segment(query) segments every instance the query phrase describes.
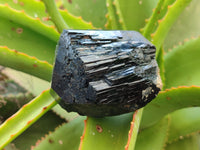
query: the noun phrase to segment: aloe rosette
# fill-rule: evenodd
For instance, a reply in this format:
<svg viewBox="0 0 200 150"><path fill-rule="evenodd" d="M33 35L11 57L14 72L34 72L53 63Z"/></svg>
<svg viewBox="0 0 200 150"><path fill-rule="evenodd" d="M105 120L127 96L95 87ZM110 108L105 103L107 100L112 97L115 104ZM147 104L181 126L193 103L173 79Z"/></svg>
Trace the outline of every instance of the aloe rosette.
<svg viewBox="0 0 200 150"><path fill-rule="evenodd" d="M55 2L54 0L0 0L0 65L17 70L12 74L7 71L4 72L10 77L37 97L23 106L14 114L2 123L0 127L0 149L72 149L89 150L94 148L98 150L106 149L130 149L143 150L151 148L157 150L164 149L169 150L178 149L199 149L199 140L200 120L198 116L200 103L200 79L199 81L200 70L198 66L200 53L199 31L199 26L200 22L196 19L199 13L198 7L200 4L199 0L138 0L103 0L89 1L71 0L65 1L59 0ZM49 84L51 80L56 44L63 29L96 29L110 29L131 30L135 30L140 32L157 47L156 58L160 68L160 73L163 83L163 89L153 101L143 108L135 112L113 117L96 118L81 116L75 113L68 113L63 110L57 105L58 99L56 95L52 96L50 89L44 90ZM21 72L26 73L27 78L32 79L31 86L24 82L24 78L20 76ZM35 125L42 129L45 126L49 127L44 131L50 132L41 134L41 130L34 130ZM57 117L58 119L55 130L49 129ZM46 117L50 109L52 109L54 117ZM28 137L34 132L37 133L37 139ZM0 107L0 113L2 108L13 109L9 107ZM35 89L40 88L40 90L32 90L34 85ZM172 48L172 43L178 45ZM191 13L193 17L186 15ZM37 95L42 89L44 91ZM5 101L6 96L2 95ZM19 100L22 98L15 96ZM184 40L187 36L189 39ZM182 36L178 36L181 32Z"/></svg>

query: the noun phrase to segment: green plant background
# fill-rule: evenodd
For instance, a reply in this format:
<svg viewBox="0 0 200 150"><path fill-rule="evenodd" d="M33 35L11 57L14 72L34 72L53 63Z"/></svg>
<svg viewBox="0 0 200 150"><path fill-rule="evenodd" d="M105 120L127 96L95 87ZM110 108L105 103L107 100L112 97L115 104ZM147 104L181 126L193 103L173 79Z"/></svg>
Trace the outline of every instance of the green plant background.
<svg viewBox="0 0 200 150"><path fill-rule="evenodd" d="M10 150L43 149L61 150L66 149L73 150L77 149L84 150L104 150L102 149L119 150L123 149L130 150L150 150L159 150L163 149L170 150L200 150L200 118L198 117L200 112L200 66L200 23L199 19L200 9L200 0L194 0L91 0L0 0L0 63L1 67L0 82L0 149ZM50 88L49 90L51 78L56 46L59 36L63 29L90 29L135 30L140 32L155 45L157 49L156 58L160 68L160 73L163 83L163 89L153 101L143 108L135 112L113 117L95 118L80 116L76 113L68 113L61 108L57 103L59 99L56 95L52 98L52 92Z"/></svg>

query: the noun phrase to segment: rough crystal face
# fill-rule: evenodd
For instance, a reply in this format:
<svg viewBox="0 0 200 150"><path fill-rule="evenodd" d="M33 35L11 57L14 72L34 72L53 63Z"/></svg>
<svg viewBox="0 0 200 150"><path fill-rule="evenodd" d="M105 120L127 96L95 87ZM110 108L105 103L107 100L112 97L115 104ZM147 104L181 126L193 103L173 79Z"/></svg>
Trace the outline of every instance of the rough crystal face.
<svg viewBox="0 0 200 150"><path fill-rule="evenodd" d="M57 52L52 81L52 88L61 98L60 105L69 112L74 111L82 115L98 117L117 115L134 111L144 106L156 96L160 89L160 81L158 67L155 58L155 47L139 33L134 31L112 31L90 30L64 30L57 46Z"/></svg>

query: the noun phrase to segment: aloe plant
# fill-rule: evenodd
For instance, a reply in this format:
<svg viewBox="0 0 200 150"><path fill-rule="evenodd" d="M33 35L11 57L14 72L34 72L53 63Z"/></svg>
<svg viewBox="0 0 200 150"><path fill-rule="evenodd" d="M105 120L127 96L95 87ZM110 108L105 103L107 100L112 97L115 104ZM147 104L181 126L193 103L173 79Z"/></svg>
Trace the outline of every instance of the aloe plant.
<svg viewBox="0 0 200 150"><path fill-rule="evenodd" d="M9 89L0 96L0 116L5 118L15 109L16 103L10 99L14 97L21 104L27 103L5 121L0 124L0 149L12 150L17 149L34 149L38 150L43 149L95 150L111 149L119 150L123 149L128 150L134 149L139 150L151 149L156 150L164 149L168 150L181 149L186 150L191 149L195 150L200 148L199 143L200 118L198 117L200 112L200 71L199 67L200 59L200 40L199 36L200 32L199 10L200 2L197 0L143 0L87 0L83 1L79 0L58 1L50 0L0 0L0 65L13 69L5 69L4 73L26 90L15 91L9 96ZM118 116L99 118L80 116L76 113L68 113L58 106L59 99L55 93L50 89L50 84L55 53L56 44L63 29L100 29L125 30L135 30L140 32L157 47L156 58L160 68L160 73L163 84L163 89L153 101L146 106L134 112ZM31 98L30 93L37 96L28 103L26 102ZM51 114L47 116L49 110L52 110ZM19 93L25 96L19 96ZM6 78L6 82L10 81Z"/></svg>

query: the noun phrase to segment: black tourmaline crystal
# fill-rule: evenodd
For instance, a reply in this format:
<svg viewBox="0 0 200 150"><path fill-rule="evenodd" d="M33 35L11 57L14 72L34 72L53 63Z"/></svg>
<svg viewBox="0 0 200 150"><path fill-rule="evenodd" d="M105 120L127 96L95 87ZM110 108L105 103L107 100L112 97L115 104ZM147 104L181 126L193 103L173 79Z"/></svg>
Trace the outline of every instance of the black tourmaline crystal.
<svg viewBox="0 0 200 150"><path fill-rule="evenodd" d="M156 48L138 32L132 31L112 31L90 30L64 30L57 46L57 54L53 73L52 88L61 98L60 105L69 112L73 111L83 115L98 117L117 115L134 111L144 106L156 96L160 89L160 81L158 67L155 58L155 54Z"/></svg>

